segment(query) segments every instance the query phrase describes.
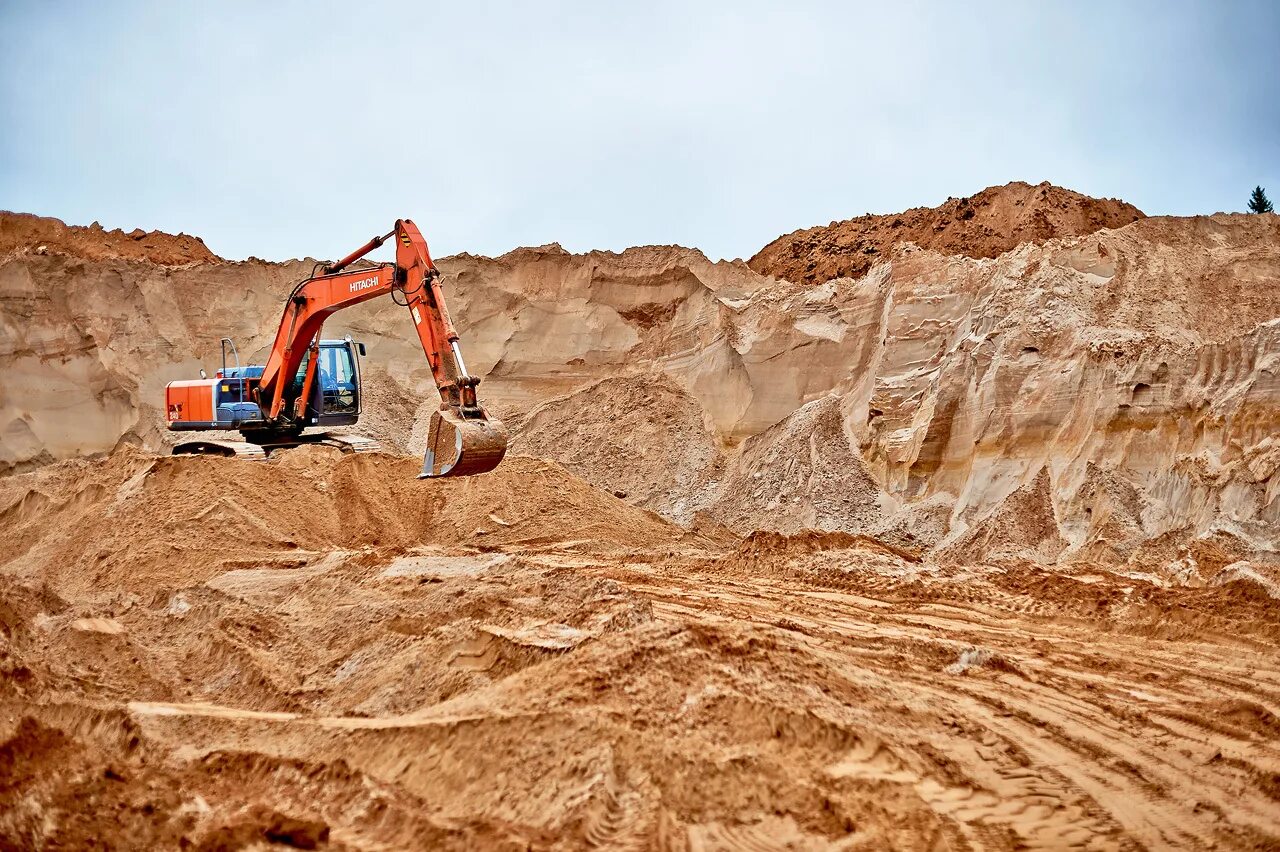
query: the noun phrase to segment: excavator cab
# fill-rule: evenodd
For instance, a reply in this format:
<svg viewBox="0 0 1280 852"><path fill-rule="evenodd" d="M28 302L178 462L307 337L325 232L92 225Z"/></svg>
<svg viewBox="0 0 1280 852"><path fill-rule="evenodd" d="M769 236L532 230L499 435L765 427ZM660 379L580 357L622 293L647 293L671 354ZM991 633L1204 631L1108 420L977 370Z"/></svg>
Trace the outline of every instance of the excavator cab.
<svg viewBox="0 0 1280 852"><path fill-rule="evenodd" d="M317 368L305 416L305 424L329 427L352 425L356 423L361 412L360 399L361 386L358 356L363 354L364 346L348 337L338 340L320 340ZM310 367L311 351L307 351L285 398L291 402L303 389L307 372Z"/></svg>
<svg viewBox="0 0 1280 852"><path fill-rule="evenodd" d="M319 380L322 398L321 417L358 417L360 410L360 382L357 353L362 346L347 338L341 341L322 341L320 351Z"/></svg>

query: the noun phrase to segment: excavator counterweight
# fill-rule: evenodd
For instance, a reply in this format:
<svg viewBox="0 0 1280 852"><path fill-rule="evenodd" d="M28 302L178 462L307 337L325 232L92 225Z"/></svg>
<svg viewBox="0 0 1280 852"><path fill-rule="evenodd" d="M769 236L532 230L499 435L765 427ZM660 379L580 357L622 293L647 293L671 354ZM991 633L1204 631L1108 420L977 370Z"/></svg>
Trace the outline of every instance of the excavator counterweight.
<svg viewBox="0 0 1280 852"><path fill-rule="evenodd" d="M361 408L360 356L365 348L349 338L323 341L321 333L325 319L340 310L386 294L408 309L440 394L441 406L432 416L421 478L471 475L491 471L504 457L508 438L503 425L480 405L475 391L480 379L467 371L455 328L447 310L439 272L432 260L425 240L411 220L398 220L390 233L375 238L336 263L320 267L289 294L266 364L242 367L232 341L223 338L223 363L215 378L172 382L166 386L165 410L168 428L173 431L239 431L242 441L208 437L179 444L173 452L264 458L274 449L322 442L353 453L377 448L376 442L357 436L305 432L309 427L348 426L357 423ZM396 261L347 269L389 239L395 239ZM234 366L227 364L228 343L234 356Z"/></svg>

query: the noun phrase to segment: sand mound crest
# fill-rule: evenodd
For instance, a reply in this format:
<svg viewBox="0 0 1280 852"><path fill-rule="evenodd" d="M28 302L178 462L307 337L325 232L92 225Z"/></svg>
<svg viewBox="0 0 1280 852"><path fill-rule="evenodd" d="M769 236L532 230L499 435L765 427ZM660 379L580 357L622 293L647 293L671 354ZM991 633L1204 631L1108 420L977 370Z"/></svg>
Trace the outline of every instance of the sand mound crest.
<svg viewBox="0 0 1280 852"><path fill-rule="evenodd" d="M1119 228L1145 216L1134 206L1116 199L1096 199L1046 183L1033 186L1019 181L1002 186L988 188L970 197L952 198L935 208L914 208L899 214L871 215L797 231L778 238L752 257L748 265L757 272L798 282L819 283L838 277L862 277L875 263L887 257L897 245L908 242L949 255L962 255L976 258L995 257L1025 242L1041 243L1054 238L1085 235L1104 228Z"/></svg>
<svg viewBox="0 0 1280 852"><path fill-rule="evenodd" d="M623 546L650 547L680 540L680 528L589 486L552 462L510 456L495 473L461 480L417 480L418 459L377 454L346 456L314 448L298 448L267 464L205 457L154 457L126 447L103 461L64 463L0 482L0 515L6 522L0 536L8 557L0 566L21 574L43 564L40 574L56 588L62 583L78 589L117 588L151 591L157 583L174 586L210 579L226 569L258 565L286 567L307 564L313 554L336 548L385 548L394 552L423 545L476 550L499 550L505 547ZM40 497L42 511L23 509Z"/></svg>
<svg viewBox="0 0 1280 852"><path fill-rule="evenodd" d="M1067 546L1058 527L1054 512L1050 472L1044 467L1030 483L1016 490L991 512L966 530L953 542L940 548L933 556L937 561L959 564L972 564L986 560L993 562L1005 558L1029 559L1041 563L1053 563Z"/></svg>
<svg viewBox="0 0 1280 852"><path fill-rule="evenodd" d="M728 466L712 513L726 525L743 533L759 527L794 533L806 528L843 529L852 533L868 527L880 517L879 488L867 471L862 458L845 433L838 396L827 396L804 405L775 426L747 440Z"/></svg>
<svg viewBox="0 0 1280 852"><path fill-rule="evenodd" d="M704 498L702 492L719 456L713 439L704 426L702 409L691 396L665 376L630 376L600 380L567 395L543 403L513 425L512 451L557 461L577 475L631 503L659 511L685 523Z"/></svg>
<svg viewBox="0 0 1280 852"><path fill-rule="evenodd" d="M172 235L159 231L134 230L127 233L120 229L106 230L96 222L89 226L68 225L56 218L0 210L0 255L24 249L41 253L64 253L95 261L115 259L142 261L169 266L216 262L222 259L208 249L199 237L183 234Z"/></svg>

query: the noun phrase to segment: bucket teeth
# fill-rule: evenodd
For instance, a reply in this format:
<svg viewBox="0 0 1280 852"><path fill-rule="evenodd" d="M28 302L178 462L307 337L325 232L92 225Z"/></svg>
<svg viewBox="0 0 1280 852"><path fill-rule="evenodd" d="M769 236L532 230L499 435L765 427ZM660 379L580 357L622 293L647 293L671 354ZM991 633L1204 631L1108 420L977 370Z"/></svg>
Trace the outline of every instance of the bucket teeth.
<svg viewBox="0 0 1280 852"><path fill-rule="evenodd" d="M491 471L501 462L507 448L507 433L501 422L493 419L464 419L451 409L441 409L433 414L429 428L423 469L418 478L430 478L467 476Z"/></svg>

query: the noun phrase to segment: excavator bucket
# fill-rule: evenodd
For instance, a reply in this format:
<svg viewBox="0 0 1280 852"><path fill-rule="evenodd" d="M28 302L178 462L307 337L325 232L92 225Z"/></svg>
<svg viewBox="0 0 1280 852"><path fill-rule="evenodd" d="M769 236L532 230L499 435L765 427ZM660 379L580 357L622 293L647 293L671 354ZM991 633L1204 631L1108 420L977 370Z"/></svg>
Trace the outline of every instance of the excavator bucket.
<svg viewBox="0 0 1280 852"><path fill-rule="evenodd" d="M507 445L507 433L501 422L494 419L463 419L452 408L443 408L433 414L429 427L423 470L418 478L456 477L478 474L493 470L503 459Z"/></svg>

